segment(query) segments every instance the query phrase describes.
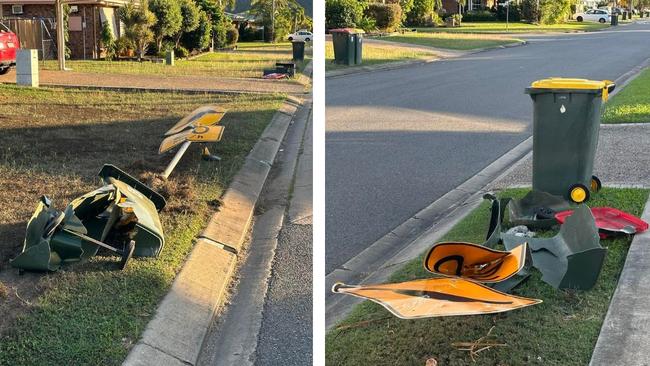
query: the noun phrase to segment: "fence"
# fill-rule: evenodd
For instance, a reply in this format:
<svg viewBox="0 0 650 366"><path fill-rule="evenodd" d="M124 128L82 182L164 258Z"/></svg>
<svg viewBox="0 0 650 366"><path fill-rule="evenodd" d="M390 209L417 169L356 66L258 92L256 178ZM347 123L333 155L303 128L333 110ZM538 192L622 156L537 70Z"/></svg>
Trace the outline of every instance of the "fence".
<svg viewBox="0 0 650 366"><path fill-rule="evenodd" d="M20 18L0 18L0 22L6 26L18 36L21 48L30 49L39 49L39 58L42 60L56 58L56 43L53 35L56 34L55 29L55 23L53 18L34 18L30 19Z"/></svg>

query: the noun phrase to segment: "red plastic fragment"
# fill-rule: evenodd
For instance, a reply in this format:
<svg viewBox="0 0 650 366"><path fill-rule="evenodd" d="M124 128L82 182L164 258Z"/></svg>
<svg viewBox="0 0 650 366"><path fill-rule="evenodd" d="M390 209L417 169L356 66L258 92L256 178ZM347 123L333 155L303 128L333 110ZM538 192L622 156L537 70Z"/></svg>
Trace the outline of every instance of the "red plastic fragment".
<svg viewBox="0 0 650 366"><path fill-rule="evenodd" d="M649 227L648 223L633 215L611 207L593 207L591 211L595 219L599 232L601 238L605 238L616 233L624 233L625 229L629 229L633 228L636 231L633 233L640 233L646 231ZM573 209L556 213L555 217L561 224L564 223L565 219L573 213Z"/></svg>

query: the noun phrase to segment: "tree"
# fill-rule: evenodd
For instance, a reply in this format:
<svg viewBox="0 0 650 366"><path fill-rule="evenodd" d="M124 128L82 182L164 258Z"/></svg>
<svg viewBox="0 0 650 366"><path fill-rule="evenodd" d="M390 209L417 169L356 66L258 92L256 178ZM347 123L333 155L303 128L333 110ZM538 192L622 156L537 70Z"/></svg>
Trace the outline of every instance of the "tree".
<svg viewBox="0 0 650 366"><path fill-rule="evenodd" d="M437 17L437 13L442 7L441 0L414 0L413 5L410 11L407 15L406 19L408 24L412 25L421 26L427 26L432 24Z"/></svg>
<svg viewBox="0 0 650 366"><path fill-rule="evenodd" d="M326 0L326 28L330 29L351 27L353 28L359 26L364 16L364 12L365 8L364 3L356 0Z"/></svg>
<svg viewBox="0 0 650 366"><path fill-rule="evenodd" d="M202 10L199 10L198 24L197 28L192 31L183 34L182 37L181 42L183 46L190 50L203 50L209 47L212 36L212 24L206 12Z"/></svg>
<svg viewBox="0 0 650 366"><path fill-rule="evenodd" d="M296 16L301 10L303 15L298 17L304 18L304 10L300 4L295 0L253 0L250 12L262 19L262 24L267 30L271 30L267 34L266 38L271 41L283 39L290 33L296 23Z"/></svg>
<svg viewBox="0 0 650 366"><path fill-rule="evenodd" d="M104 21L102 24L101 35L101 43L105 51L106 57L107 60L111 60L115 55L116 51L116 46L115 39L113 35L113 32L108 21Z"/></svg>
<svg viewBox="0 0 650 366"><path fill-rule="evenodd" d="M195 0L201 9L205 11L211 23L212 39L216 48L222 48L226 46L227 42L227 31L232 26L232 22L229 17L227 17L221 4L216 2L213 0Z"/></svg>
<svg viewBox="0 0 650 366"><path fill-rule="evenodd" d="M179 45L181 37L186 33L192 32L199 26L200 8L191 0L180 0L179 4L182 18L181 28L177 33L175 39L175 45L177 49Z"/></svg>
<svg viewBox="0 0 650 366"><path fill-rule="evenodd" d="M148 8L147 0L140 0L140 7L134 3L134 0L130 0L132 1L120 9L119 16L120 20L124 25L124 35L136 48L138 54L138 58L141 60L145 53L149 44L153 39L153 32L151 31L151 27L156 21L156 17Z"/></svg>
<svg viewBox="0 0 650 366"><path fill-rule="evenodd" d="M152 0L149 4L149 10L156 16L156 22L153 24L152 29L157 48L160 52L164 37L170 37L176 35L181 29L183 21L181 13L181 8L179 4L176 0Z"/></svg>

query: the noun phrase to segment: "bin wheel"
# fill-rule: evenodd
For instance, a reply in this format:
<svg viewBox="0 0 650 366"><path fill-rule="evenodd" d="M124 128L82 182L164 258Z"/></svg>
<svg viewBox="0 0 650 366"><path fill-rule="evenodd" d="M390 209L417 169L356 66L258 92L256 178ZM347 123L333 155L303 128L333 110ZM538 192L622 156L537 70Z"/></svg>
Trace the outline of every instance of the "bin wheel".
<svg viewBox="0 0 650 366"><path fill-rule="evenodd" d="M572 185L569 189L569 197L573 202L578 203L583 203L590 199L589 198L590 196L589 191L585 185L579 183Z"/></svg>
<svg viewBox="0 0 650 366"><path fill-rule="evenodd" d="M590 187L592 192L598 192L601 190L602 186L602 184L599 178L595 176L592 176L591 183L590 182L591 187Z"/></svg>

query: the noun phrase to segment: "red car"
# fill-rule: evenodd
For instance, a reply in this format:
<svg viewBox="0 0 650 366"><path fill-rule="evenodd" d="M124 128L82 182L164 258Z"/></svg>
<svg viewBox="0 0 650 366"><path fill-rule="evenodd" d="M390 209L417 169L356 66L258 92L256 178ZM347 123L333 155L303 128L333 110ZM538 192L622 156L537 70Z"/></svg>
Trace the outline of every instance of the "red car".
<svg viewBox="0 0 650 366"><path fill-rule="evenodd" d="M16 52L19 47L19 42L17 36L8 28L4 24L0 23L0 75L6 74L9 70L11 66L15 66L16 58Z"/></svg>

